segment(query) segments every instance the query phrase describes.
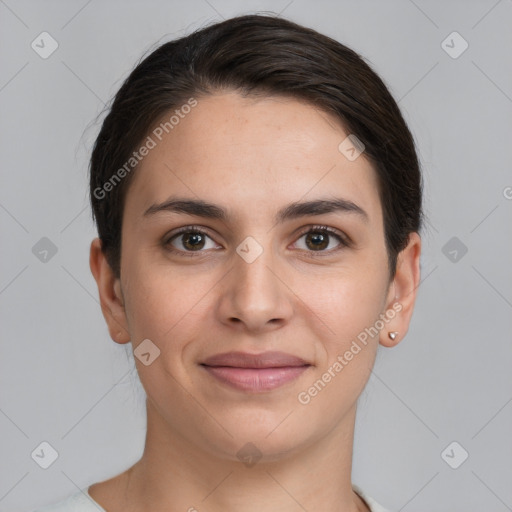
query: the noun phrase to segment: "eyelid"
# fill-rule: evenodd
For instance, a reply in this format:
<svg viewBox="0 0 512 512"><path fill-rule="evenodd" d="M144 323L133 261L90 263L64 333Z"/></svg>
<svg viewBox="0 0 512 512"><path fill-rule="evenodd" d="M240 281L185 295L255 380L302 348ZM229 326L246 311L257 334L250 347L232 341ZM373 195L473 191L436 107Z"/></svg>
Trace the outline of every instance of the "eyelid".
<svg viewBox="0 0 512 512"><path fill-rule="evenodd" d="M208 235L209 237L209 228L199 225L195 224L193 225L189 225L183 226L174 230L170 233L164 237L164 240L168 241L180 234L184 233L195 232Z"/></svg>
<svg viewBox="0 0 512 512"><path fill-rule="evenodd" d="M348 246L352 244L350 237L343 232L335 228L331 227L327 225L316 224L314 225L309 225L301 229L298 236L302 236L312 231L316 231L327 232L329 235L339 237L340 241Z"/></svg>

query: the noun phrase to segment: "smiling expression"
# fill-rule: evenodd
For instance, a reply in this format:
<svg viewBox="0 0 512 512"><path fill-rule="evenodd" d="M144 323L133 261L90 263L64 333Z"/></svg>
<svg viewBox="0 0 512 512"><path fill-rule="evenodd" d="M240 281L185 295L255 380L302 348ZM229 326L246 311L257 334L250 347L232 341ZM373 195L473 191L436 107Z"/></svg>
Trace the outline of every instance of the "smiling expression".
<svg viewBox="0 0 512 512"><path fill-rule="evenodd" d="M125 310L118 320L130 335L134 348L147 338L161 353L149 366L136 360L139 375L157 420L181 438L225 458L232 458L239 447L250 440L270 456L309 445L344 423L366 383L376 355L378 336L371 340L307 407L297 402L297 395L318 380L365 328L374 325L376 319L389 308L391 291L383 221L376 174L364 154L351 162L337 147L348 135L335 118L295 99L271 97L243 97L231 91L198 98L198 105L141 161L127 192L123 217L120 286ZM256 355L270 351L296 357L305 364L300 371L287 361L288 373L274 369L274 376L226 369L210 371L204 362L215 355L233 352Z"/></svg>

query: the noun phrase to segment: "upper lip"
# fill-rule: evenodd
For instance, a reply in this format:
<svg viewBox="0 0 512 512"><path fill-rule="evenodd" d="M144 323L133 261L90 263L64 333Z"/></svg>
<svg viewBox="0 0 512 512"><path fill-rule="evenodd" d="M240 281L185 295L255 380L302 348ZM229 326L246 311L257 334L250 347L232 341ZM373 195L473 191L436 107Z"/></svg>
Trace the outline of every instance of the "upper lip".
<svg viewBox="0 0 512 512"><path fill-rule="evenodd" d="M305 360L293 355L281 352L272 351L257 354L253 354L242 352L229 352L217 354L206 359L201 364L207 366L218 366L244 368L265 368L296 367L310 365Z"/></svg>

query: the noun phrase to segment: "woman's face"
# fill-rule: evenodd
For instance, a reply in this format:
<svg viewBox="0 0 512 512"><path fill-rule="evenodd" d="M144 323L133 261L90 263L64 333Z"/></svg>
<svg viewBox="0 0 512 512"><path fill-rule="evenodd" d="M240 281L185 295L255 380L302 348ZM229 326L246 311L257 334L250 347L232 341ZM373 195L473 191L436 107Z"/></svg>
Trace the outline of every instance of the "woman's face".
<svg viewBox="0 0 512 512"><path fill-rule="evenodd" d="M375 172L364 156L346 149L348 134L328 115L296 100L280 98L247 98L228 92L197 99L197 104L160 140L152 134L156 144L140 162L126 196L122 234L121 279L116 285L121 306L112 316L127 330L135 351L137 368L155 421L186 441L219 457L235 460L241 447L251 442L268 459L306 447L349 423L357 400L369 377L378 344L392 330L405 330L395 326L401 313L392 308L396 291L389 280L382 214ZM259 360L224 358L205 364L210 357L231 352L258 354L277 351L302 360L280 359L274 355Z"/></svg>

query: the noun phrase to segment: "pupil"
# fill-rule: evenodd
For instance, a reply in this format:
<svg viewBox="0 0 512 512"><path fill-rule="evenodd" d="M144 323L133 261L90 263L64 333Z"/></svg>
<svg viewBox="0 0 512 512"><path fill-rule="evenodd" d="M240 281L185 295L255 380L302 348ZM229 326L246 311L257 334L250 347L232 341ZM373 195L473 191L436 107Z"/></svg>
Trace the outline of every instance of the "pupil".
<svg viewBox="0 0 512 512"><path fill-rule="evenodd" d="M325 248L326 246L327 236L323 234L317 233L318 234L310 235L308 236L308 240L312 242L314 247L317 248Z"/></svg>
<svg viewBox="0 0 512 512"><path fill-rule="evenodd" d="M185 244L186 246L190 246L193 248L197 248L202 242L201 237L202 239L202 235L198 233L189 233L189 234L185 239Z"/></svg>

